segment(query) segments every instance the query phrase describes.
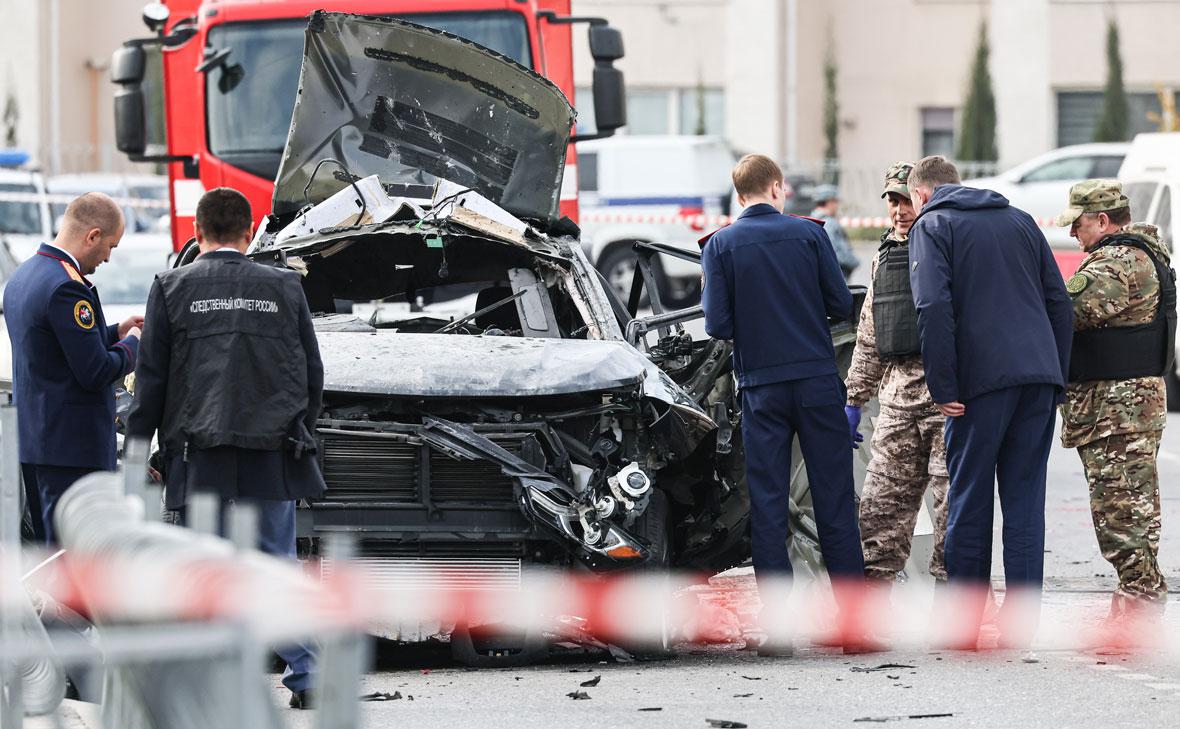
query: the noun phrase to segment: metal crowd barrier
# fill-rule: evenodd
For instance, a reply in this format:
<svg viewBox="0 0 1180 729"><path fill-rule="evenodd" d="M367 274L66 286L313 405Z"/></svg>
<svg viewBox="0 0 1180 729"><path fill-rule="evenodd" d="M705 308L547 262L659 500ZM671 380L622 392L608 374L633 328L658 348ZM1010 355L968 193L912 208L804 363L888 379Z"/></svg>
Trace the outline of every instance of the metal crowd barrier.
<svg viewBox="0 0 1180 729"><path fill-rule="evenodd" d="M368 662L363 628L333 614L327 587L304 575L297 565L255 551L256 517L249 509L232 512L234 541L212 535L219 505L214 497L194 503L194 521L207 532L159 523L157 510L143 507L158 499L158 489L145 489L146 446L129 442L121 473L94 473L78 481L59 501L55 521L69 563L59 568L70 577L57 596L29 593L20 541L20 480L15 408L3 406L0 417L0 729L19 729L26 716L48 716L59 727L68 674L81 695L101 701L101 723L107 729L278 729L284 725L269 685L267 667L274 644L316 642L316 727L338 729L357 726L360 677ZM153 589L176 591L174 579L167 589L150 583L152 574L171 574L192 588L179 599L152 593ZM72 627L70 605L82 607L95 626L87 635ZM222 594L243 595L242 586L257 585L260 600L224 604ZM343 540L332 545L337 560L351 557L350 542ZM135 609L135 600L142 592L144 609ZM47 630L34 605L53 627ZM229 579L235 589L222 590Z"/></svg>

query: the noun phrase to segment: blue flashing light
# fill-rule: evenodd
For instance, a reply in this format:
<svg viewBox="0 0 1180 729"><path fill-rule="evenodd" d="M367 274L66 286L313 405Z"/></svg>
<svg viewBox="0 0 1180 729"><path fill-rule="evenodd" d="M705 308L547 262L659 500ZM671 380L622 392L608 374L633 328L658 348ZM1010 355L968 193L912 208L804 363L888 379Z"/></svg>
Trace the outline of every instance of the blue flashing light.
<svg viewBox="0 0 1180 729"><path fill-rule="evenodd" d="M19 167L26 164L29 160L30 156L28 152L24 150L13 148L2 148L0 151L0 167Z"/></svg>

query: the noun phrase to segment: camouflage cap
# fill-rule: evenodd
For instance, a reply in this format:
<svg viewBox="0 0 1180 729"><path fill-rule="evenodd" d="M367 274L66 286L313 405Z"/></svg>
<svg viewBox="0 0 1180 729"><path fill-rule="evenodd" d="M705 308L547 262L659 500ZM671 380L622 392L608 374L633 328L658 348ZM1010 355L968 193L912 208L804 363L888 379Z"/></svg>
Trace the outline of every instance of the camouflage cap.
<svg viewBox="0 0 1180 729"><path fill-rule="evenodd" d="M1123 194L1120 181L1109 179L1093 179L1080 182L1072 186L1069 193L1069 206L1055 221L1057 226L1070 227L1082 214L1106 211L1129 207L1129 199Z"/></svg>
<svg viewBox="0 0 1180 729"><path fill-rule="evenodd" d="M902 195L908 199L910 195L907 185L909 175L913 168L913 164L908 162L897 162L888 168L885 175L884 189L881 195L882 199L890 193L896 193Z"/></svg>

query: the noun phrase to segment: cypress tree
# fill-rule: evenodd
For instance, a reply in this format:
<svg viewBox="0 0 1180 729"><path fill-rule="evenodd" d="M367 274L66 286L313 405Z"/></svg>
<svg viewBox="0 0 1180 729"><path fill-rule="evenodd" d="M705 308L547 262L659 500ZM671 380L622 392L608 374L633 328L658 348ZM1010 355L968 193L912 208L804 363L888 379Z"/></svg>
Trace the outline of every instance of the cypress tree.
<svg viewBox="0 0 1180 729"><path fill-rule="evenodd" d="M996 161L998 157L995 132L996 126L995 100L988 66L989 48L987 24L981 23L979 39L973 63L967 97L964 104L956 153L957 159L961 161Z"/></svg>
<svg viewBox="0 0 1180 729"><path fill-rule="evenodd" d="M1119 34L1116 22L1112 19L1108 24L1106 41L1107 75L1104 93L1102 114L1095 129L1093 140L1097 142L1107 142L1124 141L1128 139L1128 103L1123 81L1123 68L1119 46Z"/></svg>
<svg viewBox="0 0 1180 729"><path fill-rule="evenodd" d="M834 56L830 31L829 42L823 67L824 85L823 118L823 128L825 139L824 165L825 167L824 180L832 184L838 184L838 124L839 106L837 96L837 68Z"/></svg>

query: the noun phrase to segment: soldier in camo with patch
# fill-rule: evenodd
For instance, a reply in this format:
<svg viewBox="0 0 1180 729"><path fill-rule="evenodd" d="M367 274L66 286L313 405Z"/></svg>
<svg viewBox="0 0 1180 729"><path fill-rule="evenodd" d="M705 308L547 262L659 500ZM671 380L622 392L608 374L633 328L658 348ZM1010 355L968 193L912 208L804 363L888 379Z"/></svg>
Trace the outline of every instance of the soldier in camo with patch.
<svg viewBox="0 0 1180 729"><path fill-rule="evenodd" d="M942 551L946 528L946 496L949 482L943 438L944 417L938 412L927 389L917 330L917 315L909 285L907 233L916 216L910 201L906 181L912 164L900 162L887 169L882 197L886 198L892 227L883 235L879 252L872 264L868 292L860 314L855 349L846 382L848 394L846 412L856 442L864 439L857 431L863 406L875 395L881 406L871 443L872 455L862 495L859 518L867 577L885 585L894 581L909 557L916 520L926 489L934 494L935 545L929 572L942 581L947 577Z"/></svg>
<svg viewBox="0 0 1180 729"><path fill-rule="evenodd" d="M1089 486L1091 511L1100 550L1118 573L1119 584L1112 601L1108 623L1135 613L1162 611L1168 588L1157 560L1161 513L1156 458L1166 420L1166 393L1156 348L1143 350L1111 340L1096 342L1096 352L1087 351L1086 336L1127 336L1129 327L1156 323L1161 299L1160 272L1172 277L1168 251L1154 226L1131 222L1130 203L1116 180L1088 180L1071 187L1068 211L1059 216L1057 224L1068 227L1087 255L1067 284L1075 312L1075 340L1065 401L1062 406L1062 445L1078 449ZM1147 376L1110 377L1122 365L1121 373ZM1163 265L1159 269L1149 252ZM1098 361L1115 357L1119 362ZM1139 370L1124 369L1139 364Z"/></svg>

